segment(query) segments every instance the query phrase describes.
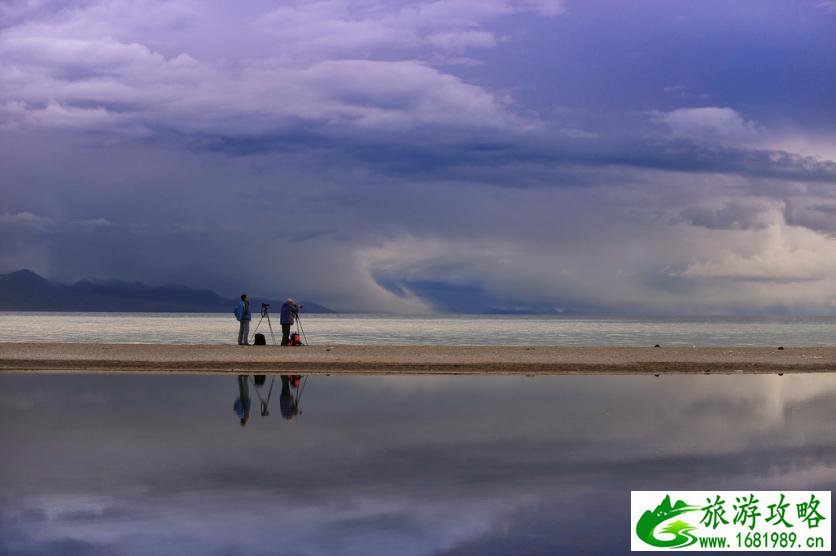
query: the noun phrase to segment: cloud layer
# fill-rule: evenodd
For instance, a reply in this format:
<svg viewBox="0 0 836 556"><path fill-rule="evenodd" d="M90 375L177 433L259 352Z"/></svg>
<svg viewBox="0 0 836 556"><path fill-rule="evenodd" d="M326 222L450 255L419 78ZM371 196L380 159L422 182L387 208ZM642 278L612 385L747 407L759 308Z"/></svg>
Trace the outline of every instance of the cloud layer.
<svg viewBox="0 0 836 556"><path fill-rule="evenodd" d="M831 12L812 2L790 13L781 2L743 5L733 13L714 1L686 7L657 2L622 10L618 3L499 0L256 2L236 7L190 2L81 1L10 1L0 10L0 228L0 271L27 266L60 280L99 275L161 283L179 281L234 293L243 289L277 296L294 294L345 309L404 312L443 310L442 297L457 289L473 293L464 311L507 306L602 312L836 312L833 253L836 224L836 137L832 134L833 45Z"/></svg>

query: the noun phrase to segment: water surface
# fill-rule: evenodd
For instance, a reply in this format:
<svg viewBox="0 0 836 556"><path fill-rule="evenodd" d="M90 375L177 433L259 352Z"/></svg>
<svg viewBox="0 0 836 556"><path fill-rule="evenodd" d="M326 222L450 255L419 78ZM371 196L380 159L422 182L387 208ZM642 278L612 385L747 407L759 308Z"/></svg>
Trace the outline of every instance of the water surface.
<svg viewBox="0 0 836 556"><path fill-rule="evenodd" d="M310 344L434 344L457 345L612 345L643 346L659 344L675 346L707 345L724 346L819 346L836 344L836 317L756 319L733 318L650 319L511 316L461 316L403 317L364 315L303 315L303 327ZM231 314L89 313L0 313L0 341L61 341L74 342L224 344L235 343L237 336L237 323ZM268 322L264 321L259 329L269 336ZM252 324L251 331L260 323L257 316Z"/></svg>
<svg viewBox="0 0 836 556"><path fill-rule="evenodd" d="M317 376L309 378L296 411L281 411L281 380L277 378L265 418L260 415L259 395L265 397L272 378L257 390L251 376L245 379L252 407L245 427L233 407L242 393L236 376L0 375L0 441L4 447L0 471L0 554L359 554L381 555L620 554L628 552L629 490L833 489L836 479L836 375L763 376L563 377Z"/></svg>

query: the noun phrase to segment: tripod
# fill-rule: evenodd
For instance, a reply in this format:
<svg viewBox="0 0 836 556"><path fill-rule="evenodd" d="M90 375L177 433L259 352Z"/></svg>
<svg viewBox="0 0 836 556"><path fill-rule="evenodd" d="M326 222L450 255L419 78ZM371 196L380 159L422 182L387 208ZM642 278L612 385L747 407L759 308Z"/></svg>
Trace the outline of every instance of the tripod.
<svg viewBox="0 0 836 556"><path fill-rule="evenodd" d="M277 345L275 336L273 331L269 313L269 305L262 303L261 310L261 317L253 333L253 337L254 336L265 317L267 318L268 325L273 344Z"/></svg>
<svg viewBox="0 0 836 556"><path fill-rule="evenodd" d="M266 401L262 396L258 387L255 388L255 390L260 402L260 409L262 417L269 416L269 412L268 408L270 401L275 380L275 375L271 376L271 381Z"/></svg>
<svg viewBox="0 0 836 556"><path fill-rule="evenodd" d="M304 330L302 326L300 317L297 310L295 314L295 318L298 332L300 333L303 339L304 343L304 345L308 345L308 343Z"/></svg>

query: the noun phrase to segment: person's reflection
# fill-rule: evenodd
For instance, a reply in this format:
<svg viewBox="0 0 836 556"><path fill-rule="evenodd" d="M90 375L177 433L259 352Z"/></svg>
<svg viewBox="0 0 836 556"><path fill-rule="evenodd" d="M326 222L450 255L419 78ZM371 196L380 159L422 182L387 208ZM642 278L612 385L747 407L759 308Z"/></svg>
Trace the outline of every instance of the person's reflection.
<svg viewBox="0 0 836 556"><path fill-rule="evenodd" d="M249 419L251 403L249 391L248 379L248 375L238 375L237 379L238 383L239 395L234 404L234 410L240 419L240 424L242 427L246 425Z"/></svg>
<svg viewBox="0 0 836 556"><path fill-rule="evenodd" d="M304 383L302 375L280 375L281 383L281 392L279 396L280 412L284 419L291 420L301 413L301 396L304 390ZM248 375L238 375L237 379L238 383L239 394L234 404L234 410L239 417L241 426L246 426L250 416L251 402ZM269 387L266 386L266 375L253 375L255 393L260 403L260 413L262 417L269 416L269 406L273 389L275 375L272 376Z"/></svg>
<svg viewBox="0 0 836 556"><path fill-rule="evenodd" d="M299 405L301 394L301 375L281 375L282 387L280 398L280 408L282 417L288 420L292 419L300 413ZM292 387L295 391L295 395L291 391Z"/></svg>

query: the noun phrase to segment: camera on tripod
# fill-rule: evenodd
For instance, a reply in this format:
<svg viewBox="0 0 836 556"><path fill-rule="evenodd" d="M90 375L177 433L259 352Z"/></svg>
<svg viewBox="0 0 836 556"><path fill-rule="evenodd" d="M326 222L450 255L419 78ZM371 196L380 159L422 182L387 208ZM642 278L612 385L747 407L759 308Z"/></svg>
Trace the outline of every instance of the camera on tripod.
<svg viewBox="0 0 836 556"><path fill-rule="evenodd" d="M288 345L306 345L307 342L299 313L303 306L302 304L294 304L291 299L287 301L294 321L297 326L297 332L291 334L291 341ZM277 345L276 338L274 333L270 316L270 304L266 303L261 303L261 309L260 314L261 318L255 328L253 345L267 345L263 335L257 333L262 321L266 318L272 341L274 345ZM286 309L283 305L282 310ZM285 345L283 337L283 345Z"/></svg>

